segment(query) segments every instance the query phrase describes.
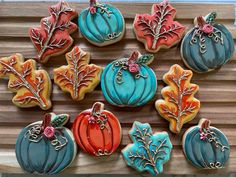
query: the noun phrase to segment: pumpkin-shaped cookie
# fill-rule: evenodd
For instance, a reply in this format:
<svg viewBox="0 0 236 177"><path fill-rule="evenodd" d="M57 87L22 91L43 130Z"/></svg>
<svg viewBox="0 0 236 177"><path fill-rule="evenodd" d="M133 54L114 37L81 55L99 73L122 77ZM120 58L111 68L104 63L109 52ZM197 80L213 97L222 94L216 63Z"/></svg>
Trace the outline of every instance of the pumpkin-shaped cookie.
<svg viewBox="0 0 236 177"><path fill-rule="evenodd" d="M223 167L229 158L230 150L229 143L226 136L218 129L214 127L210 126L210 121L206 119L201 119L198 125L190 128L186 131L183 137L183 149L187 159L195 166L199 168L206 169L219 169Z"/></svg>
<svg viewBox="0 0 236 177"><path fill-rule="evenodd" d="M108 111L104 109L104 104L96 101L91 109L86 110L80 113L76 118L73 124L73 132L76 141L81 148L86 152L92 155L97 156L107 156L112 154L118 147L121 141L121 127L119 121L115 115Z"/></svg>
<svg viewBox="0 0 236 177"><path fill-rule="evenodd" d="M146 66L153 61L154 56L148 54L142 55L138 52L133 52L129 58L124 58L116 60L106 66L102 74L101 79L101 86L103 94L106 100L110 103L117 106L137 107L145 104L153 98L156 92L157 88L157 80L155 74L152 69Z"/></svg>
<svg viewBox="0 0 236 177"><path fill-rule="evenodd" d="M74 141L73 135L71 131L62 126L66 124L69 119L69 115L64 114L58 115L51 113L50 114L46 114L43 121L36 122L25 127L20 133L17 139L16 146L16 154L17 160L20 165L22 169L30 173L52 174L56 174L60 172L70 165L74 159L77 151L77 147Z"/></svg>
<svg viewBox="0 0 236 177"><path fill-rule="evenodd" d="M80 30L83 36L91 43L97 46L104 46L112 44L121 40L124 34L125 28L125 24L124 19L121 13L118 9L113 6L109 4L101 4L97 2L95 1L97 0L90 0L90 7L85 9L81 12L78 20L78 24L80 28Z"/></svg>
<svg viewBox="0 0 236 177"><path fill-rule="evenodd" d="M182 58L186 65L193 70L200 73L207 72L217 69L223 66L233 56L234 50L234 41L230 32L224 25L215 23L216 13L213 12L204 17L200 16L195 19L196 26L187 33L182 42L181 48L181 52Z"/></svg>

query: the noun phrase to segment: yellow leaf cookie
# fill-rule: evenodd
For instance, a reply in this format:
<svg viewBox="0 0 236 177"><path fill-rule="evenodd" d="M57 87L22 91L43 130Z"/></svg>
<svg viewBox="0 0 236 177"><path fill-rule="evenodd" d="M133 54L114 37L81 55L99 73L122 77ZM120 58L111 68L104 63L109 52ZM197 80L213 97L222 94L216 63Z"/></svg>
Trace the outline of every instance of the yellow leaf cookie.
<svg viewBox="0 0 236 177"><path fill-rule="evenodd" d="M161 116L170 122L170 130L174 133L179 133L183 125L184 124L190 121L195 117L198 112L200 108L200 101L195 98L194 99L194 95L199 89L198 85L189 83L193 74L191 70L185 70L176 64L171 67L168 73L165 74L163 78L164 82L169 86L163 88L161 93L164 99L165 100L161 99L157 100L155 104L156 108Z"/></svg>
<svg viewBox="0 0 236 177"><path fill-rule="evenodd" d="M51 94L51 81L48 74L45 70L36 70L36 62L31 59L24 62L24 57L20 54L14 54L13 56L0 58L0 78L9 78L8 87L12 92L16 92L16 94L11 101L16 105L20 107L29 107L40 106L44 110L48 110L51 106L50 96Z"/></svg>
<svg viewBox="0 0 236 177"><path fill-rule="evenodd" d="M63 91L68 92L71 94L72 99L78 101L83 99L85 94L85 93L92 92L99 83L100 81L100 77L102 70L102 68L96 65L92 64L88 64L90 59L90 54L85 52L77 46L75 46L72 50L72 51L66 54L66 58L68 65L59 67L60 68L54 69L54 81Z"/></svg>

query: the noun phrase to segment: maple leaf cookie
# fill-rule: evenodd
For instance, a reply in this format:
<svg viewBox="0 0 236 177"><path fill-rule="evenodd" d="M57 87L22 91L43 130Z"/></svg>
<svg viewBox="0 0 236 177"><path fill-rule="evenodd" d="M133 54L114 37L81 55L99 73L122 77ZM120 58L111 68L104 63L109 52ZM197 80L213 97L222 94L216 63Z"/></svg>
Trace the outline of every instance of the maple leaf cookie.
<svg viewBox="0 0 236 177"><path fill-rule="evenodd" d="M133 24L135 33L138 40L144 43L146 50L150 52L154 53L158 52L161 48L169 48L178 43L181 39L185 31L185 27L178 22L173 20L175 16L176 12L176 10L169 4L168 0L164 0L164 1L158 4L153 4L152 9L152 13L151 15L147 14L136 14L136 16Z"/></svg>
<svg viewBox="0 0 236 177"><path fill-rule="evenodd" d="M50 78L48 74L45 70L36 70L36 62L31 59L24 61L24 57L18 53L8 57L0 58L0 78L9 78L8 87L12 92L16 92L16 94L11 101L16 105L20 107L31 107L38 106L45 111L51 107L50 94L51 96L51 82Z"/></svg>
<svg viewBox="0 0 236 177"><path fill-rule="evenodd" d="M90 54L85 52L77 46L75 46L72 50L72 51L66 54L66 58L68 65L59 67L60 68L54 69L54 81L63 91L68 92L71 94L72 99L78 101L83 99L85 94L89 92L92 92L99 83L100 81L100 77L102 70L102 68L96 65L92 64L88 64L90 59Z"/></svg>
<svg viewBox="0 0 236 177"><path fill-rule="evenodd" d="M43 18L41 21L41 27L34 28L30 28L29 31L29 35L31 39L32 42L37 50L38 54L36 60L41 63L46 63L51 56L57 56L63 53L69 49L73 42L73 38L69 35L77 29L77 25L71 22L72 19L77 16L77 12L68 5L69 4L63 1L60 1L59 3L50 7L49 6L49 11L51 15L51 16Z"/></svg>

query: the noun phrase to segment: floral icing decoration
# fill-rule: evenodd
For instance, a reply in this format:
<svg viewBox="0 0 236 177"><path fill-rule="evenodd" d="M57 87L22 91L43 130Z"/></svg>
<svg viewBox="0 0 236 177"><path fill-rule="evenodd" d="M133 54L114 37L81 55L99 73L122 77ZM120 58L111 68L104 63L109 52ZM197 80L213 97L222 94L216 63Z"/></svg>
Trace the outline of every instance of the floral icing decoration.
<svg viewBox="0 0 236 177"><path fill-rule="evenodd" d="M132 128L129 133L130 136L134 144L130 144L125 147L122 151L123 156L128 166L130 166L136 169L141 172L146 171L147 171L153 175L157 175L163 172L163 164L165 164L170 158L171 151L173 147L169 138L169 137L168 133L164 132L158 133L153 134L152 130L149 124L147 123L143 124L139 122L135 121Z"/></svg>
<svg viewBox="0 0 236 177"><path fill-rule="evenodd" d="M123 83L122 78L122 71L124 70L128 71L127 70L134 75L135 79L139 79L140 77L145 78L149 77L146 75L142 75L140 72L140 66L144 65L148 65L149 64L153 61L154 57L152 54L148 54L140 55L141 54L137 51L134 51L129 58L126 58L115 61L113 65L113 70L115 67L119 67L120 68L118 72L117 73L116 77L116 81L118 84L122 84Z"/></svg>

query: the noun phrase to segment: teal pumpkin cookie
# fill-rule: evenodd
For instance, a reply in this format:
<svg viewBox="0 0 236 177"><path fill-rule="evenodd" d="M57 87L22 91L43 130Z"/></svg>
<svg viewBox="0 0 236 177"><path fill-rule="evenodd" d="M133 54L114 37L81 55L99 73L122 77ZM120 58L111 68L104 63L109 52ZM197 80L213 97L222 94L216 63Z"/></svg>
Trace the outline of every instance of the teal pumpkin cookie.
<svg viewBox="0 0 236 177"><path fill-rule="evenodd" d="M196 72L202 73L211 71L219 68L223 66L233 56L234 50L234 41L230 32L224 25L215 23L216 14L217 13L213 12L204 17L200 16L195 19L196 26L187 33L184 38L182 42L181 48L181 52L182 58L184 62L188 67Z"/></svg>
<svg viewBox="0 0 236 177"><path fill-rule="evenodd" d="M118 106L134 107L141 106L145 104L153 98L156 92L157 88L157 81L156 76L153 70L146 65L150 64L153 60L155 56L148 54L142 55L137 51L132 53L132 55L128 58L124 58L116 60L106 66L101 76L101 86L103 94L106 100L111 104Z"/></svg>
<svg viewBox="0 0 236 177"><path fill-rule="evenodd" d="M210 126L210 121L206 119L201 119L198 125L190 128L186 131L183 137L183 148L186 158L196 167L204 169L218 169L223 168L225 164L229 158L230 150L229 143L227 138L222 131L214 127Z"/></svg>
<svg viewBox="0 0 236 177"><path fill-rule="evenodd" d="M158 174L163 172L163 164L165 164L170 159L171 151L173 147L168 134L167 132L153 133L151 128L149 124L147 123L143 124L139 122L135 121L132 128L129 133L130 136L133 143L126 146L122 151L123 156L128 166L130 166L134 168L140 172L147 171L151 174L154 175L158 175Z"/></svg>
<svg viewBox="0 0 236 177"><path fill-rule="evenodd" d="M51 174L56 174L60 172L70 165L74 159L77 152L77 148L72 132L68 129L63 126L69 121L69 115L65 114L56 115L53 113L49 113L51 114L46 114L43 121L35 122L22 129L17 139L16 145L16 149L15 149L17 160L20 165L22 169L30 173Z"/></svg>
<svg viewBox="0 0 236 177"><path fill-rule="evenodd" d="M113 6L109 4L101 4L97 2L95 1L97 0L90 0L90 7L89 7L81 12L79 17L78 20L78 24L80 28L80 30L83 36L91 43L97 46L106 46L117 42L121 40L124 34L125 30L125 22L123 17L121 13L118 9Z"/></svg>

